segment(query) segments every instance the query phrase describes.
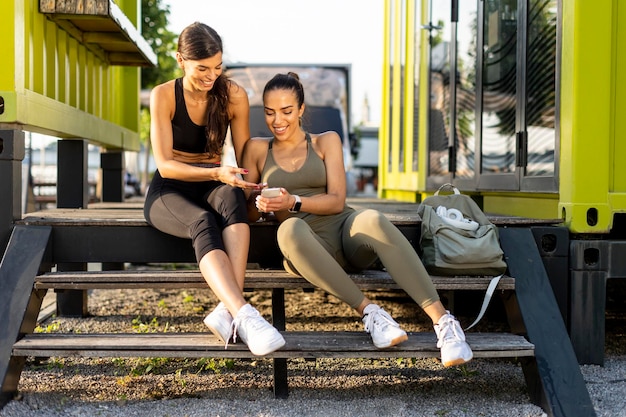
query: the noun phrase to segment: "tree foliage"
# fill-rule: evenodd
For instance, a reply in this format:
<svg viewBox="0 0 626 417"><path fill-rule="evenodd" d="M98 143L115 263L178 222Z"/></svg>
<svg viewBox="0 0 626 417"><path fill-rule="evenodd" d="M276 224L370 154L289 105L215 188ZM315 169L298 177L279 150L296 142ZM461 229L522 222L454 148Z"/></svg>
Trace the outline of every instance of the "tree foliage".
<svg viewBox="0 0 626 417"><path fill-rule="evenodd" d="M167 29L170 6L162 4L162 0L142 0L142 16L141 29L143 38L147 41L157 56L158 62L157 67L146 67L141 69L141 90L150 89L155 86L176 77L178 69L173 53L176 49L177 35Z"/></svg>

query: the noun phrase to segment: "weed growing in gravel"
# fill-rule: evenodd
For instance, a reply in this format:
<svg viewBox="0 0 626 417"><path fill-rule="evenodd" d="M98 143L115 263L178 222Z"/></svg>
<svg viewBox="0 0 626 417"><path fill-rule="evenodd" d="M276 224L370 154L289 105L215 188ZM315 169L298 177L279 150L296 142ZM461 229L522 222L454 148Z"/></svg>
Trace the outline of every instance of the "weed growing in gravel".
<svg viewBox="0 0 626 417"><path fill-rule="evenodd" d="M195 297L184 290L181 295L183 296L183 306L187 309L192 311L195 313L200 313L204 312L205 308L203 304Z"/></svg>
<svg viewBox="0 0 626 417"><path fill-rule="evenodd" d="M159 329L159 324L158 320L155 316L148 322L144 322L141 316L137 316L136 318L131 321L132 329L138 333L154 333L158 331L167 332L169 328L169 323L167 322L162 330Z"/></svg>
<svg viewBox="0 0 626 417"><path fill-rule="evenodd" d="M60 328L60 323L55 321L43 327L40 325L36 326L35 330L34 328L34 333L52 333L57 332Z"/></svg>
<svg viewBox="0 0 626 417"><path fill-rule="evenodd" d="M133 379L130 375L126 375L122 377L116 379L116 384L122 386L128 386L132 380Z"/></svg>
<svg viewBox="0 0 626 417"><path fill-rule="evenodd" d="M478 375L478 370L472 370L466 365L468 364L463 364L454 368L457 371L464 377L472 377Z"/></svg>
<svg viewBox="0 0 626 417"><path fill-rule="evenodd" d="M216 374L220 374L223 369L234 369L234 359L221 358L217 359L213 358L202 358L197 361L198 367L198 373L205 371L210 371Z"/></svg>
<svg viewBox="0 0 626 417"><path fill-rule="evenodd" d="M417 364L417 359L415 358L397 358L396 361L396 365L401 368L409 367L413 367Z"/></svg>
<svg viewBox="0 0 626 417"><path fill-rule="evenodd" d="M182 371L184 371L180 368L176 370L175 375L175 379L178 384L183 388L186 387L187 383L187 382L183 376L182 378Z"/></svg>
<svg viewBox="0 0 626 417"><path fill-rule="evenodd" d="M130 370L130 375L135 376L147 375L153 373L157 374L172 360L169 358L139 358L135 359L135 363L134 367Z"/></svg>
<svg viewBox="0 0 626 417"><path fill-rule="evenodd" d="M52 357L50 358L49 358L46 364L46 368L49 370L59 369L63 369L65 365L65 364L64 360L59 358Z"/></svg>

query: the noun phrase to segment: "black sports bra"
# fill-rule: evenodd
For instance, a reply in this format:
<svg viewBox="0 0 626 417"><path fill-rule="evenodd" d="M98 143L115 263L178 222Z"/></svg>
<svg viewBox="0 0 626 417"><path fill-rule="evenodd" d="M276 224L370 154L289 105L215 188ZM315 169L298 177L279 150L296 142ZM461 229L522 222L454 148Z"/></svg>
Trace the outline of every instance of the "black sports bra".
<svg viewBox="0 0 626 417"><path fill-rule="evenodd" d="M172 120L173 142L173 147L175 150L192 153L202 153L206 152L207 139L206 134L206 127L195 124L190 118L185 103L181 77L175 80L175 113Z"/></svg>

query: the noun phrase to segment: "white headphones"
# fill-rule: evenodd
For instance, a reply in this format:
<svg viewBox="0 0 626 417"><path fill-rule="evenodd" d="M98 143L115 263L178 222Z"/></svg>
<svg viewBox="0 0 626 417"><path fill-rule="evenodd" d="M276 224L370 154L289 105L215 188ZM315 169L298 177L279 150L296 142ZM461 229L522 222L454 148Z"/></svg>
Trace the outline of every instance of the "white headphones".
<svg viewBox="0 0 626 417"><path fill-rule="evenodd" d="M476 230L480 226L477 222L470 219L464 218L462 213L458 210L453 208L449 209L443 206L439 206L436 210L437 215L441 217L443 221L452 226L465 230L472 231Z"/></svg>

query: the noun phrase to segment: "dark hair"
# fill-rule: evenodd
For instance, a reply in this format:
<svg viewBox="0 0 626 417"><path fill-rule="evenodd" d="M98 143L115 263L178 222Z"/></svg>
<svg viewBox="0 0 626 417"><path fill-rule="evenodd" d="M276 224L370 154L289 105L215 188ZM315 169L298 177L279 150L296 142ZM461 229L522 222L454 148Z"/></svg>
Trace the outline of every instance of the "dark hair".
<svg viewBox="0 0 626 417"><path fill-rule="evenodd" d="M213 87L208 93L208 105L205 132L207 140L206 151L211 155L219 155L224 144L229 123L228 106L229 101L228 94L230 81L223 73L215 81ZM212 57L223 51L222 39L217 32L207 25L199 22L194 22L182 31L178 40L178 51L184 60L200 60Z"/></svg>
<svg viewBox="0 0 626 417"><path fill-rule="evenodd" d="M287 74L277 74L266 84L263 93L264 98L267 92L275 90L291 90L296 96L299 109L304 103L304 89L302 83L300 82L298 74L289 71Z"/></svg>

